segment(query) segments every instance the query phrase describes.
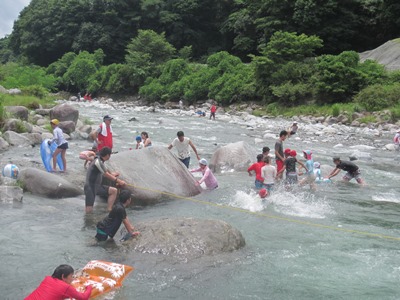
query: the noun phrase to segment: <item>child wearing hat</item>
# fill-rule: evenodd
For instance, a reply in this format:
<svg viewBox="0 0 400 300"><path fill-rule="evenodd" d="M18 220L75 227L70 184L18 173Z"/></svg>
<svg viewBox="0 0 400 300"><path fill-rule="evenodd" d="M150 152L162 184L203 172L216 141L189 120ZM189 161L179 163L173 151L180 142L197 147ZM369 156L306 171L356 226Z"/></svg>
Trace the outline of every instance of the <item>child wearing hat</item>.
<svg viewBox="0 0 400 300"><path fill-rule="evenodd" d="M60 123L58 119L52 119L50 123L50 124L53 129L53 139L48 141L49 146L52 142L56 142L58 148L54 151L53 156L53 167L52 171L54 172L56 171L57 157L60 152L64 168L63 170L60 170L65 172L67 169L66 159L65 155L68 148L68 143L64 138L62 129L58 127L59 123Z"/></svg>
<svg viewBox="0 0 400 300"><path fill-rule="evenodd" d="M196 182L196 185L199 185L204 182L207 188L208 189L213 190L211 189L215 189L218 187L218 183L215 177L212 172L208 166L208 163L206 159L203 158L199 160L199 168L191 170L192 173L197 172L202 172L203 176L201 179Z"/></svg>
<svg viewBox="0 0 400 300"><path fill-rule="evenodd" d="M302 166L308 172L307 168L301 161L297 160L296 155L297 157L297 153L295 150L291 150L290 153L289 157L285 159L283 168L278 172L277 177L286 170L286 184L290 185L297 184L298 182L298 178L296 166L296 163Z"/></svg>
<svg viewBox="0 0 400 300"><path fill-rule="evenodd" d="M136 145L136 149L142 149L144 148L144 144L142 140L142 138L139 134L139 136L136 136L136 140L137 144Z"/></svg>

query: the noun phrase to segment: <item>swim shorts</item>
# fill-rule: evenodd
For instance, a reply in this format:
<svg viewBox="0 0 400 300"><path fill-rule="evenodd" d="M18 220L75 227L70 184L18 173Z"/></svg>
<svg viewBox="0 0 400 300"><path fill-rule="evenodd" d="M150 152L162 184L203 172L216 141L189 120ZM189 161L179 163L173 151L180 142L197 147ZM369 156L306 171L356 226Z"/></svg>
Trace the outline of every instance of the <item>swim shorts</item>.
<svg viewBox="0 0 400 300"><path fill-rule="evenodd" d="M68 149L68 143L66 143L68 142L64 143L57 147L57 148L65 150Z"/></svg>
<svg viewBox="0 0 400 300"><path fill-rule="evenodd" d="M358 170L354 172L348 172L344 175L343 179L348 181L352 179L353 178L357 180L357 181L361 179L361 174L360 170Z"/></svg>

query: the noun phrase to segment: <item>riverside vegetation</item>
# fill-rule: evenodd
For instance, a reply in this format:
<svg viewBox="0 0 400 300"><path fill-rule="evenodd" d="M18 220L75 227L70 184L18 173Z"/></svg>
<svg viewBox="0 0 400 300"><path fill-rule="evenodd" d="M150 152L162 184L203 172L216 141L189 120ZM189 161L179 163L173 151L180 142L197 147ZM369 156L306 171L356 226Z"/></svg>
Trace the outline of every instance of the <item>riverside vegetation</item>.
<svg viewBox="0 0 400 300"><path fill-rule="evenodd" d="M354 113L367 112L361 121L372 122L377 118L369 112L385 111L384 122L396 122L400 117L400 103L398 99L400 88L400 71L386 71L384 66L370 60L361 62L357 51L342 51L347 49L364 50L397 35L397 28L390 17L394 8L389 2L349 1L345 4L333 0L326 4L316 5L316 1L289 1L283 4L278 1L227 2L223 4L218 1L194 1L184 6L174 6L171 1L159 1L158 5L137 1L138 6L129 10L128 0L112 1L107 4L102 1L85 1L66 3L47 0L36 0L24 9L15 24L12 34L0 41L0 84L8 89L19 88L25 96L32 96L45 100L49 92L64 91L97 94L137 95L150 102L185 101L190 104L211 98L223 106L238 103L256 102L261 105L252 112L256 115L289 116L300 115L346 115L350 123ZM369 19L364 28L354 24L365 24L357 21ZM320 26L310 26L322 18ZM183 32L177 29L180 25L189 31ZM50 36L57 42L49 45ZM385 36L378 34L384 26ZM121 24L115 31L117 18ZM195 24L188 21L195 16ZM53 18L44 18L49 13ZM67 24L68 15L72 22ZM133 9L137 19L132 17ZM86 18L78 12L85 12ZM34 103L44 100L30 100ZM39 30L46 28L46 33ZM62 35L64 40L57 40ZM294 27L299 33L293 32Z"/></svg>

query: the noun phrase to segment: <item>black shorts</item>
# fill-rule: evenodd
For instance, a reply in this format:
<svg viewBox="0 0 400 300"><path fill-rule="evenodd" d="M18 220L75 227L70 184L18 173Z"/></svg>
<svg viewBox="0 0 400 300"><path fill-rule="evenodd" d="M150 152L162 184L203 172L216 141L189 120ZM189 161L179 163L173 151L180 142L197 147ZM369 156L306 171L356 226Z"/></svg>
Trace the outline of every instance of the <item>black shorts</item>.
<svg viewBox="0 0 400 300"><path fill-rule="evenodd" d="M68 143L64 143L62 144L56 148L64 150L68 149Z"/></svg>
<svg viewBox="0 0 400 300"><path fill-rule="evenodd" d="M109 188L111 187L104 185L97 185L96 188L96 195L98 195L104 198L108 198L109 194Z"/></svg>

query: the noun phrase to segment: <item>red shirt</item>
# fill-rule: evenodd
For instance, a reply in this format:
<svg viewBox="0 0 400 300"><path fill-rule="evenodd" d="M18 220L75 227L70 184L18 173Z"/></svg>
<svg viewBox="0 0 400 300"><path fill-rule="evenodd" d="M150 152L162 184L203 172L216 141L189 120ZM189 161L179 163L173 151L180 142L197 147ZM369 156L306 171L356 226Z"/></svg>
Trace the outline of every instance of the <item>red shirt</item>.
<svg viewBox="0 0 400 300"><path fill-rule="evenodd" d="M36 289L29 295L24 300L62 300L68 298L73 298L77 300L88 300L91 294L92 289L89 285L84 293L78 292L74 287L60 279L54 278L50 276L46 276L37 289Z"/></svg>
<svg viewBox="0 0 400 300"><path fill-rule="evenodd" d="M212 105L211 110L212 113L215 113L217 109L218 108L214 105Z"/></svg>
<svg viewBox="0 0 400 300"><path fill-rule="evenodd" d="M256 176L256 180L263 182L264 180L264 179L261 175L261 169L264 165L265 167L265 162L261 161L262 162L257 162L253 164L248 168L248 172L253 171L255 171Z"/></svg>
<svg viewBox="0 0 400 300"><path fill-rule="evenodd" d="M103 148L107 146L108 147L111 149L113 148L113 140L112 133L110 129L110 127L106 127L107 132L107 136L103 136L100 132L98 135L98 139L100 142L98 145L98 149L96 150L100 151ZM101 129L102 125L102 123L100 126Z"/></svg>

